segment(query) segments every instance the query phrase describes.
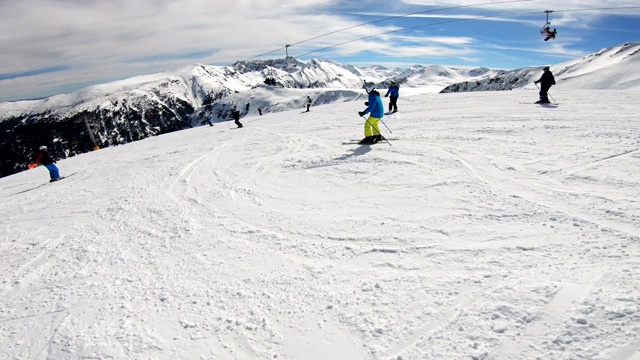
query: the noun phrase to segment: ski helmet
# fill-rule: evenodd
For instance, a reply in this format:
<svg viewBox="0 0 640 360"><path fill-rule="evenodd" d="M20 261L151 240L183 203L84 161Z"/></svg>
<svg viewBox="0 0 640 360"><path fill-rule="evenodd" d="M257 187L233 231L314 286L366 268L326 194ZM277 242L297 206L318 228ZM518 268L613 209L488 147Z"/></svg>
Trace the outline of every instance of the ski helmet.
<svg viewBox="0 0 640 360"><path fill-rule="evenodd" d="M43 151L41 150L47 150L47 147L45 146L40 146L39 149L39 150Z"/></svg>

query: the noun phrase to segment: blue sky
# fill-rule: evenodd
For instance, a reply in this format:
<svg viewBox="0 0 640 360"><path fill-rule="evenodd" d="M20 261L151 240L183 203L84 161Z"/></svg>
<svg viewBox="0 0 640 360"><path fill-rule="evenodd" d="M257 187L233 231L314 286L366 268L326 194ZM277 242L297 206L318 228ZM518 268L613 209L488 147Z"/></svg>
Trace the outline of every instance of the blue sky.
<svg viewBox="0 0 640 360"><path fill-rule="evenodd" d="M36 98L77 90L86 86L198 63L213 65L227 65L273 51L260 59L285 57L284 44L293 44L288 53L301 59L325 58L356 66L377 65L407 67L415 64L512 69L558 63L583 56L603 48L640 40L640 3L636 0L566 0L562 2L542 0L509 2L456 0L405 0L383 1L355 0L289 0L285 2L272 0L135 0L88 1L66 0L0 0L0 101ZM555 10L550 16L551 25L559 30L557 40L544 42L538 30L545 24L546 9ZM345 28L351 29L321 36Z"/></svg>

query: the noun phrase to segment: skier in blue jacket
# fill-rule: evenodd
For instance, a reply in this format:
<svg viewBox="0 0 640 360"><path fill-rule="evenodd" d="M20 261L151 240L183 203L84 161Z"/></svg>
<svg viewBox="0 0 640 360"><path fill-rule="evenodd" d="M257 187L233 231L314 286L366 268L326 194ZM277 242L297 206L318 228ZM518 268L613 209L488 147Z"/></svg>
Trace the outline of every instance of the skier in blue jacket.
<svg viewBox="0 0 640 360"><path fill-rule="evenodd" d="M385 93L385 97L390 97L389 108L389 113L394 113L398 111L397 104L397 100L399 97L399 87L395 82L391 82L391 83L386 94Z"/></svg>
<svg viewBox="0 0 640 360"><path fill-rule="evenodd" d="M358 113L362 118L366 114L371 113L364 125L364 133L365 137L359 142L362 144L373 144L383 139L378 126L378 123L384 115L384 107L379 92L374 89L369 92L367 105L369 106L365 110Z"/></svg>

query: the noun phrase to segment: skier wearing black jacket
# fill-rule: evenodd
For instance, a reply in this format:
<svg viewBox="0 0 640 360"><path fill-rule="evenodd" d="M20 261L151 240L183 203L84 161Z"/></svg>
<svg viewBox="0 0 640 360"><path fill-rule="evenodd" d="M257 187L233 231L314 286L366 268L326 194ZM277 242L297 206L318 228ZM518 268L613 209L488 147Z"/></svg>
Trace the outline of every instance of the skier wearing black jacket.
<svg viewBox="0 0 640 360"><path fill-rule="evenodd" d="M551 86L556 84L555 79L548 66L543 68L543 74L538 80L534 82L536 84L540 83L540 90L539 94L541 99L535 103L540 104L550 103L547 93Z"/></svg>
<svg viewBox="0 0 640 360"><path fill-rule="evenodd" d="M240 112L235 108L233 108L231 112L231 115L234 120L234 121L238 128L240 128L244 126L239 122L240 117Z"/></svg>

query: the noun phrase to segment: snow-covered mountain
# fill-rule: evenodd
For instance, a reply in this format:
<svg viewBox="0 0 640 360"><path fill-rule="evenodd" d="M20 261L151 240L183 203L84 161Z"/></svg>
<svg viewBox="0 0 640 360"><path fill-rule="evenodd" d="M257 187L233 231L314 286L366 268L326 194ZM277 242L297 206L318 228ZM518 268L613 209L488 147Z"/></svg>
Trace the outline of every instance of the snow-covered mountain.
<svg viewBox="0 0 640 360"><path fill-rule="evenodd" d="M406 69L377 66L361 68L321 59L302 61L290 59L239 62L231 66L191 65L161 73L139 76L120 81L91 86L73 93L57 95L41 100L0 103L0 151L5 154L0 161L0 177L26 169L35 148L46 143L65 157L87 152L96 146L101 148L130 142L147 137L200 125L211 118L216 122L228 121L232 107L238 107L244 116L278 112L295 108L303 108L309 95L315 105L359 100L367 96L362 90L363 82L384 89L392 79L399 83L406 97L408 87L434 93L441 92L492 90L509 90L529 86L540 73L540 66L509 71L482 68L460 69L436 65L428 66L416 65ZM632 43L602 50L580 59L552 66L559 85L583 89L631 89L640 87L639 43ZM265 85L266 78L273 78L275 85Z"/></svg>
<svg viewBox="0 0 640 360"><path fill-rule="evenodd" d="M231 106L245 104L245 100L252 99L257 102L252 113L256 113L259 106L266 112L275 112L292 108L279 103L283 99L292 97L290 93L281 93L277 89L304 90L305 94L314 93L313 89L320 89L324 92L337 89L358 92L348 96L361 96L363 81L378 87L385 87L393 80L408 87L430 87L435 92L452 83L494 75L497 71L481 68L469 70L463 70L434 65L428 66L416 65L407 69L396 68L390 69L380 66L358 68L328 60L314 59L306 62L298 61L293 64L283 59L277 60L238 62L232 66L211 66L203 65L187 66L161 73L139 76L120 81L88 87L75 93L57 95L41 100L0 103L0 120L28 115L51 114L67 117L86 111L92 111L96 109L121 110L123 102L138 111L155 107L162 107L168 98L177 103L187 103L195 110L211 110L205 105L212 105L214 117L224 117ZM335 98L330 97L316 100L316 104L334 102ZM274 78L276 86L269 86L263 82L267 78ZM196 114L193 120L201 124L205 114Z"/></svg>
<svg viewBox="0 0 640 360"><path fill-rule="evenodd" d="M466 79L479 78L496 73L488 69L460 70L434 66L425 67L418 65L408 69L376 67L362 69L328 60L316 59L304 62L280 59L261 61L239 62L230 67L198 65L182 67L167 72L134 77L129 79L89 87L77 92L53 96L42 100L0 103L0 149L9 156L3 158L0 164L0 175L4 176L26 169L34 149L43 144L47 144L66 157L89 151L96 146L101 148L126 143L151 136L201 125L211 118L216 122L230 120L230 109L238 107L243 116L278 112L294 108L303 108L310 95L315 105L351 101L366 97L362 87L364 81L373 86L386 87L392 79L406 87L424 87L435 93L445 85ZM276 85L270 86L265 84L266 78L272 78Z"/></svg>
<svg viewBox="0 0 640 360"><path fill-rule="evenodd" d="M640 89L640 42L634 42L604 49L579 59L573 60L550 66L558 85L566 89L614 89L618 90L631 89ZM471 91L510 90L527 86L541 75L540 67L531 67L509 71L499 71L494 75L483 79L469 80L447 86L443 89L441 93Z"/></svg>

